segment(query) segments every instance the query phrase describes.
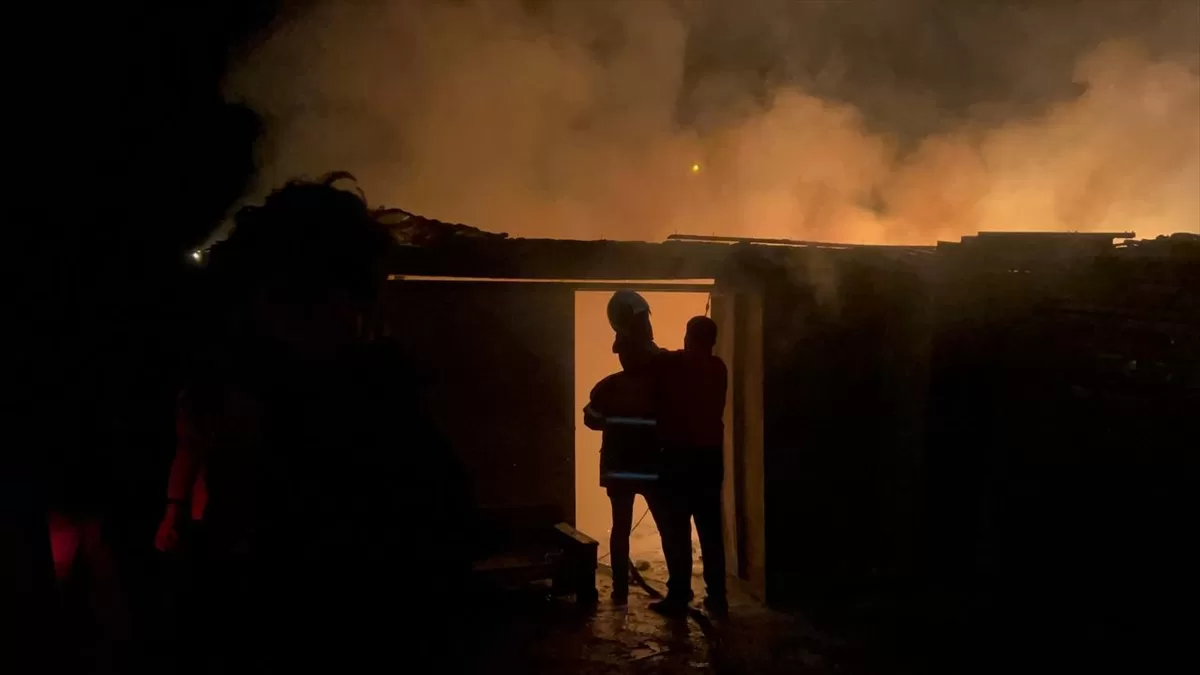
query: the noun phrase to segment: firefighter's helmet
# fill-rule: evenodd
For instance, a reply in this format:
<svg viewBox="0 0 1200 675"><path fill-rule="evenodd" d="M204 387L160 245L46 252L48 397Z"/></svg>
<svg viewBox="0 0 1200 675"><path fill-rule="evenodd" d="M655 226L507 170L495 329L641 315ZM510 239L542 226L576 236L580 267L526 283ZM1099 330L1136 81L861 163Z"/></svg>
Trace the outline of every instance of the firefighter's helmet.
<svg viewBox="0 0 1200 675"><path fill-rule="evenodd" d="M607 305L607 316L611 327L618 336L629 337L635 329L636 318L640 314L649 314L650 310L649 304L639 293L629 290L622 290L614 293Z"/></svg>

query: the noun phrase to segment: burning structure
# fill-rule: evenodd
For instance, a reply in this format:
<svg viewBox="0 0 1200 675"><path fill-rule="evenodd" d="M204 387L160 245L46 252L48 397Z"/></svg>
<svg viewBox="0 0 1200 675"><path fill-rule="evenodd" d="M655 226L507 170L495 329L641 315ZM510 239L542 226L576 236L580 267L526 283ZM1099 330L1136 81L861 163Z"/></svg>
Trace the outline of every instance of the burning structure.
<svg viewBox="0 0 1200 675"><path fill-rule="evenodd" d="M624 287L708 291L721 334L718 351L731 369L725 443L727 548L731 571L752 593L773 606L841 606L869 590L933 578L972 588L1077 591L1103 578L1110 584L1168 556L1171 528L1182 526L1185 467L1195 462L1185 443L1189 412L1200 408L1200 237L1185 235L1113 244L1127 234L986 233L928 247L862 246L677 237L662 243L512 239L454 228L471 236L446 236L426 246L396 246L384 317L392 336L435 371L431 406L475 479L476 497L485 508L539 510L547 522L575 520L573 311L576 291ZM1113 556L1113 548L1137 552L1139 563L1128 568L1132 555ZM431 227L408 217L406 227Z"/></svg>

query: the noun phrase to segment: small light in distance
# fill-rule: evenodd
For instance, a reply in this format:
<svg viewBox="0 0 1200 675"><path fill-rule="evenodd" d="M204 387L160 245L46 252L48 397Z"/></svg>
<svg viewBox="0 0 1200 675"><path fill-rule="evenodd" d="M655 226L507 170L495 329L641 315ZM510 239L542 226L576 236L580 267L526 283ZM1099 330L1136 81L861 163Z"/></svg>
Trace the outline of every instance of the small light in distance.
<svg viewBox="0 0 1200 675"><path fill-rule="evenodd" d="M691 172L694 174L700 173L701 167L699 163L693 163L691 166Z"/></svg>
<svg viewBox="0 0 1200 675"><path fill-rule="evenodd" d="M202 252L198 250L191 252L191 259L196 262L200 262L202 258Z"/></svg>

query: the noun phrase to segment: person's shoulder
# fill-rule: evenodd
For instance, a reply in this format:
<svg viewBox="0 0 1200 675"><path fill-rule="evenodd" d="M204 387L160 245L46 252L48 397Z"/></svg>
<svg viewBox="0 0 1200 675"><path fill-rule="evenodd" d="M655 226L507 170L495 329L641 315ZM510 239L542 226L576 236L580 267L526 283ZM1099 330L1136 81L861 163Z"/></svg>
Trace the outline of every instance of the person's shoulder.
<svg viewBox="0 0 1200 675"><path fill-rule="evenodd" d="M655 367L669 367L679 363L686 357L684 350L677 350L659 349L653 356L651 362Z"/></svg>
<svg viewBox="0 0 1200 675"><path fill-rule="evenodd" d="M600 393L606 392L616 387L621 386L628 377L628 374L623 371L619 371L606 376L597 382L592 389L592 393L593 397Z"/></svg>

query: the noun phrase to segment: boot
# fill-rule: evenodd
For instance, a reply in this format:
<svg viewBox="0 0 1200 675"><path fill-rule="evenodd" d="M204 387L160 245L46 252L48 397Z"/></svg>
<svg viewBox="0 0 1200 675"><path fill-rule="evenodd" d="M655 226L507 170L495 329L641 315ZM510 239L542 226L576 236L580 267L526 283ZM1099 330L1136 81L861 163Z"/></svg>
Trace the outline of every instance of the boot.
<svg viewBox="0 0 1200 675"><path fill-rule="evenodd" d="M613 587L611 596L614 604L623 605L627 603L629 591L629 564L627 559L623 564L614 561L612 566L613 580Z"/></svg>

